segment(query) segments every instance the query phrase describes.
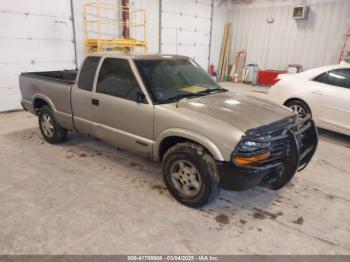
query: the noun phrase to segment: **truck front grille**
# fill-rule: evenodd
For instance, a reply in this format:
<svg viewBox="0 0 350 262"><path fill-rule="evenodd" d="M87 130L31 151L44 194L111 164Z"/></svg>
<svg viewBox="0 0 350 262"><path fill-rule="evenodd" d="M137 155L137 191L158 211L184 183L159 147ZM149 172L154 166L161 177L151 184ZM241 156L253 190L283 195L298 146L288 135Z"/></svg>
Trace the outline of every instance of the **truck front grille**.
<svg viewBox="0 0 350 262"><path fill-rule="evenodd" d="M288 161L296 154L298 154L298 166L302 166L309 161L311 157L310 154L316 147L314 139L312 139L313 133L312 127L314 127L313 122L309 117L302 119L295 117L289 117L280 121L254 129L248 130L233 153L233 159L235 156L246 157L252 157L269 152L271 154L268 159L262 160L249 165L245 165L244 167L267 168L277 168L275 169L283 168L288 165ZM258 146L255 148L250 149L245 147L245 141L249 141L256 142ZM295 147L297 148L297 152L295 152Z"/></svg>

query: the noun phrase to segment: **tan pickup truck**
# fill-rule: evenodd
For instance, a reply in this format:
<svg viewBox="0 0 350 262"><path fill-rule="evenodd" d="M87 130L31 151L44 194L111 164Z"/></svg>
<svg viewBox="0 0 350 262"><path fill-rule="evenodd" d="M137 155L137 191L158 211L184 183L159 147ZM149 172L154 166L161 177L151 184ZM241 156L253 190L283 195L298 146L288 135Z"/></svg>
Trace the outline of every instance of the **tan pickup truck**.
<svg viewBox="0 0 350 262"><path fill-rule="evenodd" d="M149 157L156 161L161 161L164 180L169 192L181 203L191 207L199 207L207 203L217 195L220 187L235 190L243 190L262 185L275 190L284 186L295 174L309 163L317 147L318 137L314 123L309 117L299 118L287 108L269 102L227 91L214 82L196 62L186 56L164 55L132 55L116 53L89 54L79 71L59 71L24 73L20 74L20 87L22 95L22 104L25 109L38 116L40 129L45 139L52 144L65 141L68 131L83 133L99 138L117 146Z"/></svg>

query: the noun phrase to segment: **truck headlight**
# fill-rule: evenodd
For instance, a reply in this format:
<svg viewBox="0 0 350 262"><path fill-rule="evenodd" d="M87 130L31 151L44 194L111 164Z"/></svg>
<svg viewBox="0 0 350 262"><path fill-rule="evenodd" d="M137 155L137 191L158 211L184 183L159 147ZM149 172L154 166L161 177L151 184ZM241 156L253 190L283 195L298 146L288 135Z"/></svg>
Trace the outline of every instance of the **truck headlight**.
<svg viewBox="0 0 350 262"><path fill-rule="evenodd" d="M257 138L253 138L243 137L242 139L235 149L232 155L232 160L235 164L240 165L253 165L259 162L266 160L271 157L270 147L271 145L271 135L262 136Z"/></svg>
<svg viewBox="0 0 350 262"><path fill-rule="evenodd" d="M271 135L265 135L267 136L262 136L256 139L249 139L243 138L237 147L236 150L243 151L250 151L257 150L263 148L269 147L271 144Z"/></svg>
<svg viewBox="0 0 350 262"><path fill-rule="evenodd" d="M252 150L256 149L260 147L260 143L255 141L245 140L247 141L242 141L240 145L241 148L247 150Z"/></svg>

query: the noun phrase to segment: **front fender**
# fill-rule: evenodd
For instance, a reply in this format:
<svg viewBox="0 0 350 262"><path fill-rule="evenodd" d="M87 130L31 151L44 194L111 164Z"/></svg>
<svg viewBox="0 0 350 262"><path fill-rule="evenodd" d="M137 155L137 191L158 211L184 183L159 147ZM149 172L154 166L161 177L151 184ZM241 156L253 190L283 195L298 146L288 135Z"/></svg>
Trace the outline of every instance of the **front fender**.
<svg viewBox="0 0 350 262"><path fill-rule="evenodd" d="M224 161L224 158L222 153L216 145L211 140L199 133L185 129L175 128L171 128L161 132L158 136L155 142L153 149L153 155L155 160L160 161L159 150L161 143L165 138L173 136L182 137L193 141L196 142L206 148L212 155L217 161Z"/></svg>

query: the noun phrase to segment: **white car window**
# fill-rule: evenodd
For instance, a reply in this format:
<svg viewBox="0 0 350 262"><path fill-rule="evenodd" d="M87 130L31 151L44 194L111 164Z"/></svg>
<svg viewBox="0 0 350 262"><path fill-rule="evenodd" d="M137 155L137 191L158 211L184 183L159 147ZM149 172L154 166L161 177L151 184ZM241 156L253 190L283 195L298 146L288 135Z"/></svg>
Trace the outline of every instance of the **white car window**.
<svg viewBox="0 0 350 262"><path fill-rule="evenodd" d="M347 69L337 69L326 72L318 76L314 79L314 81L330 85L342 87L346 88L350 88L350 69L345 68Z"/></svg>

